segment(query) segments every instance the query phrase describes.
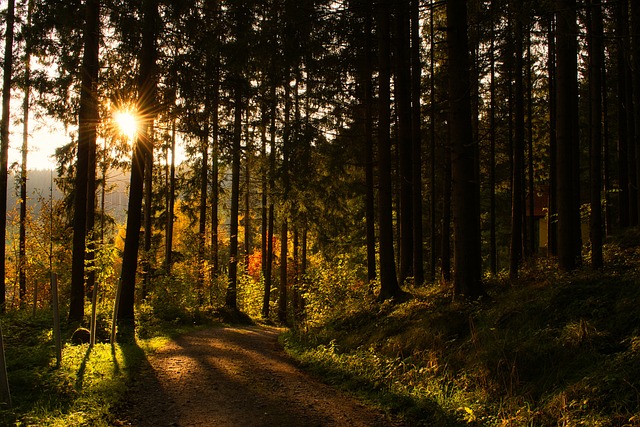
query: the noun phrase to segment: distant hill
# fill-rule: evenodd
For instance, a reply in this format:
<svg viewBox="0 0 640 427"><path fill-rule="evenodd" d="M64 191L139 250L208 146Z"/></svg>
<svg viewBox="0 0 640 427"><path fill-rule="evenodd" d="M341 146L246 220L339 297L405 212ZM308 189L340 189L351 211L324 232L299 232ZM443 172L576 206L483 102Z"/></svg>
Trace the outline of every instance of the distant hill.
<svg viewBox="0 0 640 427"><path fill-rule="evenodd" d="M118 170L114 170L109 172L106 180L107 184L107 193L105 197L105 210L115 218L118 223L124 223L126 216L126 211L128 200L128 194L129 174ZM48 200L50 196L55 200L63 199L63 193L55 186L56 172L48 170L32 170L28 172L27 185L27 190L28 204L33 206L39 204L39 200L42 199ZM7 206L9 210L17 207L19 194L19 185L17 173L10 171L8 182ZM100 196L103 189L97 188L97 196L98 210L100 205ZM36 207L35 211L36 213L40 210ZM52 188L52 178L54 183Z"/></svg>

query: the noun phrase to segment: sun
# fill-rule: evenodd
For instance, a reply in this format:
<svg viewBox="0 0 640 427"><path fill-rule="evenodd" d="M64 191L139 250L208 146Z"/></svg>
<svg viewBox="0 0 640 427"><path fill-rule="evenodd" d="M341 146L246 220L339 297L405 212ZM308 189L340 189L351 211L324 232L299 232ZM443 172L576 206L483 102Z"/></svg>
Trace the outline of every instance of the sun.
<svg viewBox="0 0 640 427"><path fill-rule="evenodd" d="M135 114L132 110L118 110L113 113L113 118L118 128L122 135L126 136L129 140L133 140L135 138L138 131L138 121Z"/></svg>

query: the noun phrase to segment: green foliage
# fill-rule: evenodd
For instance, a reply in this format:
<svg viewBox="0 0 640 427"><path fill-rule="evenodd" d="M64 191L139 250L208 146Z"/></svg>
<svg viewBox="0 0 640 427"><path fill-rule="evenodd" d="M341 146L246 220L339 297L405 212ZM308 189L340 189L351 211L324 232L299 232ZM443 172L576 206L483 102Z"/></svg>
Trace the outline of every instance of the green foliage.
<svg viewBox="0 0 640 427"><path fill-rule="evenodd" d="M239 273L238 277L237 302L239 310L245 313L252 318L256 319L260 317L261 315L264 291L264 281L261 275L258 280L248 274L243 263L239 263L238 269Z"/></svg>
<svg viewBox="0 0 640 427"><path fill-rule="evenodd" d="M309 313L310 323L285 337L284 341L290 353L316 373L361 395L392 412L401 414L413 425L451 425L462 424L487 426L564 425L595 425L610 426L637 425L640 419L640 318L637 307L640 296L640 279L637 272L640 250L637 230L608 243L605 254L609 266L603 271L582 270L569 274L560 273L552 260L542 260L523 269L520 280L511 286L506 278L488 279L486 285L491 297L488 301L470 304L452 301L450 289L438 288L411 289L414 299L398 305L374 303L344 290L350 287L343 285L335 287L340 303L324 309L328 297L322 293L323 284L318 285L320 295L307 306L307 310L317 309L320 315ZM318 278L332 277L331 282L340 282L340 267Z"/></svg>
<svg viewBox="0 0 640 427"><path fill-rule="evenodd" d="M303 280L302 289L302 296L305 302L306 309L305 313L307 325L321 324L331 317L341 313L349 313L353 310L360 310L369 303L373 302L372 286L364 281L365 274L363 265L346 255L342 255L333 260L329 261L316 255L311 257L307 275Z"/></svg>

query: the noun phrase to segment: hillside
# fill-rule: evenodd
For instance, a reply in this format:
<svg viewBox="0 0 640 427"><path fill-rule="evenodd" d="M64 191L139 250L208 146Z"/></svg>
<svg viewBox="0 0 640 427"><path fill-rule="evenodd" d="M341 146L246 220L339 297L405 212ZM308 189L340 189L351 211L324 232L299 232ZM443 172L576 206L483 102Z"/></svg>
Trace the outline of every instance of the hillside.
<svg viewBox="0 0 640 427"><path fill-rule="evenodd" d="M564 274L542 260L523 273L519 281L510 286L506 278L486 280L491 299L472 304L453 302L447 288L412 289L413 299L401 304L380 306L371 299L366 305L338 305L340 313L316 327L289 335L285 340L290 352L305 366L324 377L419 425L538 426L553 425L640 426L640 280L637 273L640 266L640 231L634 230L606 245L607 267L599 273L585 267L574 274Z"/></svg>
<svg viewBox="0 0 640 427"><path fill-rule="evenodd" d="M27 189L28 204L34 206L34 212L38 213L41 199L48 200L51 195L55 201L61 199L63 195L59 188L55 184L56 172L48 170L32 170L28 172ZM125 216L128 199L128 194L129 174L115 170L110 172L107 178L107 184L108 190L105 199L105 210L113 216L119 224L125 222ZM18 177L14 171L10 171L8 192L7 197L7 205L10 209L18 206L19 184ZM52 178L54 182L53 188L51 185ZM98 195L98 204L99 202L100 192Z"/></svg>

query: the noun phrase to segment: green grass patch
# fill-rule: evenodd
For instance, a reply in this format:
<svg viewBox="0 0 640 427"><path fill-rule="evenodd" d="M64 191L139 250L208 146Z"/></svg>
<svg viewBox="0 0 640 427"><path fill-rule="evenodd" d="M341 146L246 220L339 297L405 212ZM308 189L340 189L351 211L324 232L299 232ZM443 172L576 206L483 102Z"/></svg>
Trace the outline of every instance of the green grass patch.
<svg viewBox="0 0 640 427"><path fill-rule="evenodd" d="M62 363L57 367L52 328L52 316L50 311L41 310L34 317L30 313L17 311L7 313L0 319L3 328L9 383L13 406L9 408L0 404L0 425L31 426L108 426L117 421L117 413L130 383L137 373L147 362L147 356L166 344L171 338L196 328L193 321L158 321L145 314L145 308L141 306L138 316L138 334L133 342L112 344L101 342L90 348L88 344L72 345L69 340L76 325L63 325L62 337L64 342ZM109 337L108 322L99 322L99 337Z"/></svg>

